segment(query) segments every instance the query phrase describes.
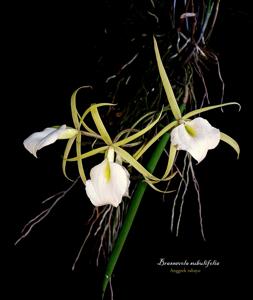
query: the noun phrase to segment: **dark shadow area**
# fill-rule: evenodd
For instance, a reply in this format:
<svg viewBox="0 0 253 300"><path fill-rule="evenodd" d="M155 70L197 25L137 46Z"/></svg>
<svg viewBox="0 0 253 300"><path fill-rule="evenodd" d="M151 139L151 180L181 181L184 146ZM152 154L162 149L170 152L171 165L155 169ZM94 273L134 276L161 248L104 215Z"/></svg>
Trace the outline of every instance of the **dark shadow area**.
<svg viewBox="0 0 253 300"><path fill-rule="evenodd" d="M120 6L112 0L90 4L77 5L73 3L59 6L32 4L16 4L12 7L6 7L6 12L9 16L4 33L5 44L3 58L4 67L3 92L3 103L7 105L2 111L3 117L4 139L2 159L4 165L2 203L8 207L2 211L5 221L3 228L7 243L7 256L3 256L3 276L10 300L17 291L20 298L36 299L40 296L59 299L64 296L68 299L99 299L104 263L96 267L96 249L91 240L83 252L75 271L70 270L87 232L87 221L91 213L91 205L80 182L72 192L62 199L49 216L33 229L28 237L15 246L23 225L42 210L41 202L51 195L67 188L71 184L62 176L61 159L65 143L61 141L40 151L37 160L23 149L23 141L31 132L62 123L72 124L70 109L70 98L73 91L81 85L94 85L94 93L87 94L87 105L93 102L106 102L103 91L99 90L104 79L113 74L134 51L125 47L125 41L133 32L150 34L152 26L142 13L142 8L148 7L147 1L138 2L137 15L129 16L130 7L135 1L126 1ZM245 0L235 3L222 1L219 14L209 46L218 56L225 85L225 101L238 101L242 107L239 114L236 107L211 112L206 115L212 124L236 139L241 147L241 158L237 160L234 151L224 144L209 153L206 159L195 168L200 187L203 220L206 242L201 236L199 220L197 196L193 190L187 194L178 237L170 229L172 203L168 196L164 202L160 195L148 189L120 258L113 277L114 299L141 299L154 294L154 299L168 299L171 292L183 293L185 285L191 285L190 294L202 287L214 290L241 287L237 281L244 276L249 263L249 203L251 199L250 187L251 153L250 149L252 100L252 44L250 40L252 27L252 16ZM177 267L166 265L161 262L185 262L190 264ZM197 264L205 261L214 264L207 267ZM104 62L98 63L104 54Z"/></svg>

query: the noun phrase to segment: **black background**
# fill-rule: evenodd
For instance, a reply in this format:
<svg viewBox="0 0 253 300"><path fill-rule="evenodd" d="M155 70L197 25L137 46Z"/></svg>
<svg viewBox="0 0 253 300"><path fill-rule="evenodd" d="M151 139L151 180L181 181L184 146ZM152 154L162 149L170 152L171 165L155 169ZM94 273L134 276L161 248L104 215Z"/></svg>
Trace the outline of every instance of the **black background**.
<svg viewBox="0 0 253 300"><path fill-rule="evenodd" d="M61 159L59 154L65 146L60 142L39 152L39 159L33 158L23 147L22 142L32 132L54 124L71 123L69 100L73 90L81 85L94 84L99 72L94 68L103 49L104 27L114 28L115 43L112 47L111 64L115 66L118 57L126 55L120 44L126 35L126 25L122 26L128 1L120 4L112 1L94 2L88 5L71 3L56 5L42 3L16 4L6 8L3 37L2 124L4 141L1 148L4 179L2 198L3 207L4 232L7 238L8 254L3 256L3 272L9 297L18 290L19 296L36 298L43 295L57 299L65 295L70 299L97 299L104 267L96 268L94 260L94 245L89 244L83 254L75 271L71 272L71 266L87 230L86 224L91 208L83 187L79 186L59 204L49 217L45 220L18 246L13 246L23 225L41 210L41 200L69 186L61 172ZM225 83L225 101L239 101L243 107L239 113L236 108L227 109L224 115L219 110L208 114L209 121L238 141L242 152L239 161L228 146L222 144L216 149L196 168L201 190L204 224L207 241L201 239L197 216L197 204L195 196L187 196L180 236L176 238L169 230L170 218L170 207L164 204L157 194L149 190L141 206L115 271L113 280L115 299L136 299L154 293L156 299L167 299L173 291L181 293L187 283L191 283L189 293L197 293L201 286L216 293L221 288L240 289L239 278L243 277L250 264L248 244L249 230L250 175L251 155L250 157L252 82L252 47L251 43L252 17L246 0L235 4L229 1L222 1L218 20L209 46L218 54ZM162 256L168 261L217 259L221 265L197 274L171 274L168 267L162 268L156 265ZM145 27L140 20L137 28ZM138 2L141 9L145 2Z"/></svg>

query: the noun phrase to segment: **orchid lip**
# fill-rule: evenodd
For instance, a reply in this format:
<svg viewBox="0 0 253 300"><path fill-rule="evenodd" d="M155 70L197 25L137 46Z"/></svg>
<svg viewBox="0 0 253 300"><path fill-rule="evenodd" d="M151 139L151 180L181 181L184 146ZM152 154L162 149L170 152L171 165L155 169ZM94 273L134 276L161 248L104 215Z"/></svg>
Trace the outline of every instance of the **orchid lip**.
<svg viewBox="0 0 253 300"><path fill-rule="evenodd" d="M53 127L48 127L46 128L42 131L36 132L32 134L27 138L25 139L23 143L25 148L32 154L37 158L37 151L55 142L59 139L69 139L75 136L78 132L76 129L68 127L65 124L57 128Z"/></svg>
<svg viewBox="0 0 253 300"><path fill-rule="evenodd" d="M186 121L177 126L172 130L171 135L171 143L179 150L183 150L189 152L193 158L200 162L204 159L207 154L208 150L213 149L219 144L220 138L220 130L212 126L207 120L200 117L198 117L190 121Z"/></svg>
<svg viewBox="0 0 253 300"><path fill-rule="evenodd" d="M90 175L90 179L86 181L86 185L85 187L87 195L94 206L100 206L109 204L116 207L121 203L123 197L128 195L128 191L130 183L129 177L130 177L129 173L124 167L117 163L111 161L106 157L101 163L95 166L91 170Z"/></svg>

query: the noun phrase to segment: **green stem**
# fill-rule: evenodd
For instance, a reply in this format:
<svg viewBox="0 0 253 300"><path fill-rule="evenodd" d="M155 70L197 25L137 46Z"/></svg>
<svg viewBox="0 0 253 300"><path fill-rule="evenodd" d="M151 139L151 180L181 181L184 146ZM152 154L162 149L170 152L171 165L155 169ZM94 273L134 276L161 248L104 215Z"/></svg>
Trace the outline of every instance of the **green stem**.
<svg viewBox="0 0 253 300"><path fill-rule="evenodd" d="M106 269L102 286L102 299L107 287L118 259L123 247L131 227L139 206L144 194L147 187L147 183L142 181L138 183L135 191L129 208L117 240L114 247L108 262ZM151 173L153 173L158 162L168 142L170 137L170 133L165 133L157 145L151 157L146 166L146 169Z"/></svg>

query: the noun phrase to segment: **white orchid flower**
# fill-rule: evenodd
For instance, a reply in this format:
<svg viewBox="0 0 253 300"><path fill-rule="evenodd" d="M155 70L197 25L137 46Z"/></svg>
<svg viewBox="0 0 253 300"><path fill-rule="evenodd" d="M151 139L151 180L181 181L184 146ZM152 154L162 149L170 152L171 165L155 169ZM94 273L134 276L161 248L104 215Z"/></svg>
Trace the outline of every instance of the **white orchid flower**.
<svg viewBox="0 0 253 300"><path fill-rule="evenodd" d="M220 130L216 128L211 126L211 125L205 118L198 117L190 121L186 121L173 129L171 133L171 143L175 146L177 150L184 150L190 153L193 158L200 162L204 159L207 154L208 150L213 149L219 144L220 138Z"/></svg>
<svg viewBox="0 0 253 300"><path fill-rule="evenodd" d="M199 108L182 115L181 109L183 112L185 104L181 108L179 107L161 58L157 43L154 36L154 48L159 72L164 89L167 97L168 103L175 120L171 122L164 127L149 141L138 149L133 156L137 160L159 139L163 136L168 140L171 136L171 141L167 165L166 169L162 178L163 181L167 180L167 176L171 172L176 156L177 150L183 150L187 151L199 162L203 160L207 154L208 150L213 149L218 145L220 140L224 141L236 151L238 158L240 153L240 147L236 141L225 133L219 131L219 129L212 127L208 121L202 118L198 117L192 120L189 119L204 112L215 109L231 105L238 105L240 109L240 104L236 102L231 102ZM159 182L158 180L153 181L154 183Z"/></svg>
<svg viewBox="0 0 253 300"><path fill-rule="evenodd" d="M54 143L56 140L61 139L69 139L77 135L78 131L78 130L65 126L67 125L63 125L58 128L57 128L52 127L46 128L42 131L33 133L29 137L25 139L23 143L25 148L32 154L36 157L37 157L37 151L44 147Z"/></svg>
<svg viewBox="0 0 253 300"><path fill-rule="evenodd" d="M123 196L128 196L128 193L130 182L129 178L130 176L127 170L123 166L118 163L114 162L114 152L113 148L109 148L107 156L105 160L101 163L92 168L90 172L90 179L86 181L86 191L87 195L94 206L100 206L109 204L117 207L121 202Z"/></svg>

